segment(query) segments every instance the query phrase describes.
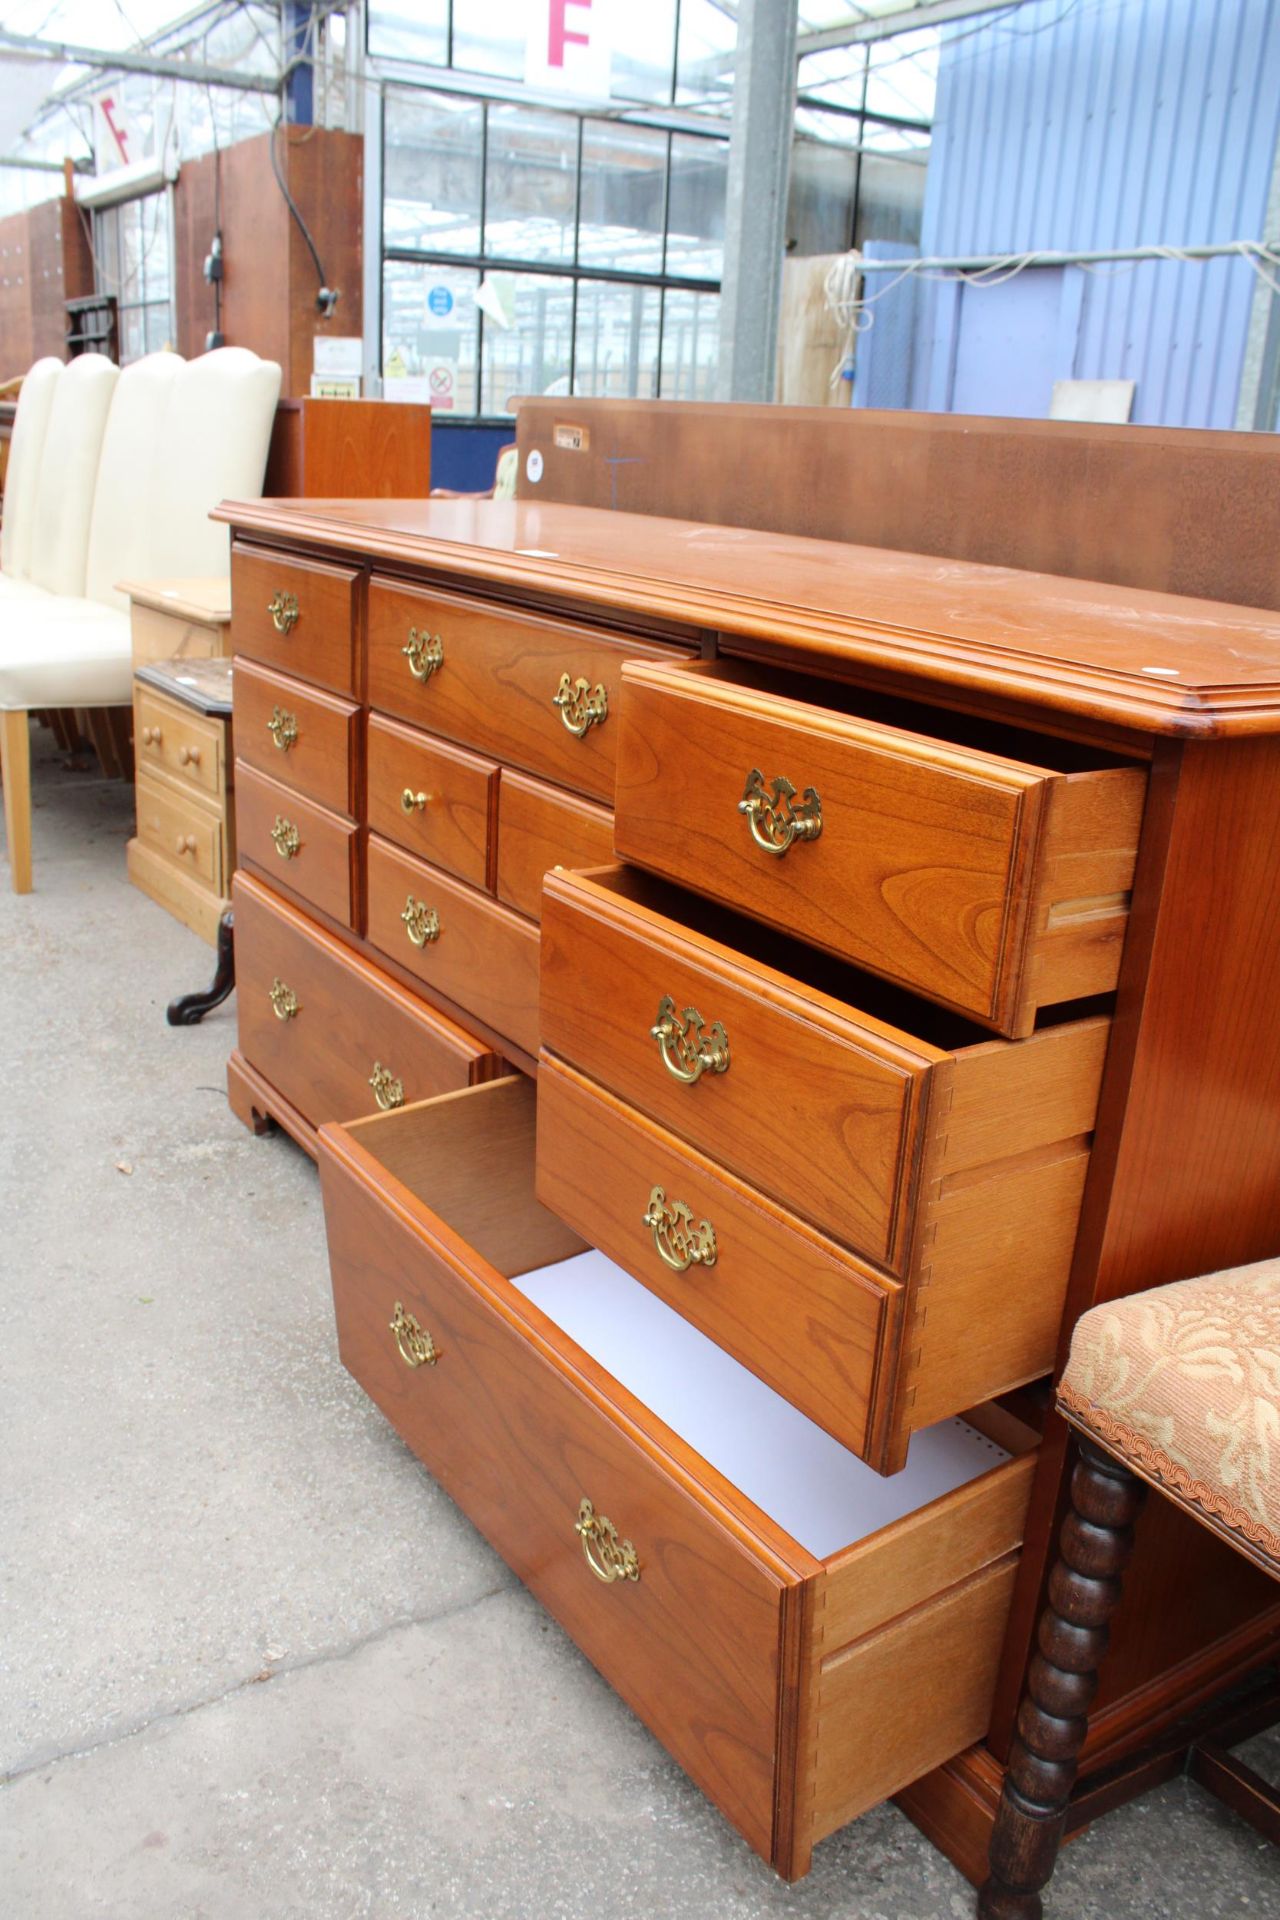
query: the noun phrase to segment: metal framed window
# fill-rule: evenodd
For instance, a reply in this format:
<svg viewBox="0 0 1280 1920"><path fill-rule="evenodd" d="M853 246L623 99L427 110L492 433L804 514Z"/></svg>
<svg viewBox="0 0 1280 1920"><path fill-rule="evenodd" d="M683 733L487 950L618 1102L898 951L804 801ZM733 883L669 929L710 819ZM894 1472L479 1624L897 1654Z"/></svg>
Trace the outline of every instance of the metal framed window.
<svg viewBox="0 0 1280 1920"><path fill-rule="evenodd" d="M115 294L118 304L120 365L176 343L173 289L173 242L171 194L166 190L121 202L94 214L95 277L98 292Z"/></svg>
<svg viewBox="0 0 1280 1920"><path fill-rule="evenodd" d="M697 133L623 121L600 112L387 84L382 110L382 377L388 395L411 388L453 418L503 418L519 393L555 392L638 397L706 395L714 383L727 178L728 130Z"/></svg>

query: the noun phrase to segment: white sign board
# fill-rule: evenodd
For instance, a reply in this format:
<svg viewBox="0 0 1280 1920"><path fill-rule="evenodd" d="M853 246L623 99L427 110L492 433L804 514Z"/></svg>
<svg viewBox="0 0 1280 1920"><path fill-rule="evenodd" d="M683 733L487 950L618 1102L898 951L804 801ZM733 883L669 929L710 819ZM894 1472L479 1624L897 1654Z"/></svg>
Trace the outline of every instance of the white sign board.
<svg viewBox="0 0 1280 1920"><path fill-rule="evenodd" d="M612 0L529 0L525 66L525 84L546 91L567 92L605 100L610 92L612 44Z"/></svg>

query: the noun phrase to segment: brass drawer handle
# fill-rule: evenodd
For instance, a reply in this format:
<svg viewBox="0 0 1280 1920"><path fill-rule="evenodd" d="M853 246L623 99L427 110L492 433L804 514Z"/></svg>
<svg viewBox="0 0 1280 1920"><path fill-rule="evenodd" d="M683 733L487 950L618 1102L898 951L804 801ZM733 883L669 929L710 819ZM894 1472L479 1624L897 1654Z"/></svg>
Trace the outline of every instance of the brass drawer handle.
<svg viewBox="0 0 1280 1920"><path fill-rule="evenodd" d="M573 680L566 671L561 677L557 691L552 697L552 705L560 710L562 721L567 730L577 738L583 738L593 725L604 724L608 711L607 690L603 684L597 684L592 690L587 679L580 676Z"/></svg>
<svg viewBox="0 0 1280 1920"><path fill-rule="evenodd" d="M179 856L189 854L196 855L198 843L195 835L188 833L184 834L180 833L176 837L176 850Z"/></svg>
<svg viewBox="0 0 1280 1920"><path fill-rule="evenodd" d="M178 758L180 766L190 765L199 768L201 760L201 750L197 747L184 745L179 749Z"/></svg>
<svg viewBox="0 0 1280 1920"><path fill-rule="evenodd" d="M296 716L276 705L271 718L265 723L277 749L286 752L295 744L298 738L298 728Z"/></svg>
<svg viewBox="0 0 1280 1920"><path fill-rule="evenodd" d="M142 730L142 740L144 746L160 746L162 742L162 731L160 727L144 726Z"/></svg>
<svg viewBox="0 0 1280 1920"><path fill-rule="evenodd" d="M650 1030L650 1035L657 1041L663 1063L672 1076L684 1084L694 1085L705 1071L725 1073L730 1065L729 1039L723 1026L718 1020L705 1029L702 1015L696 1008L688 1007L678 1014L671 996L664 996L660 1002L656 1024Z"/></svg>
<svg viewBox="0 0 1280 1920"><path fill-rule="evenodd" d="M295 594L278 591L268 604L267 610L277 632L287 635L297 622L300 616L298 599Z"/></svg>
<svg viewBox="0 0 1280 1920"><path fill-rule="evenodd" d="M772 784L772 795L766 793L763 776L759 769L753 769L747 780L738 810L747 815L752 837L764 851L783 856L795 840L815 840L822 832L821 798L813 787L806 787L798 808L791 805L797 789L784 777L777 777Z"/></svg>
<svg viewBox="0 0 1280 1920"><path fill-rule="evenodd" d="M297 1017L300 1009L296 994L278 976L273 979L272 985L268 992L268 997L277 1018L284 1022Z"/></svg>
<svg viewBox="0 0 1280 1920"><path fill-rule="evenodd" d="M440 922L436 910L417 900L410 894L400 916L406 928L409 940L416 948L422 948L440 937Z"/></svg>
<svg viewBox="0 0 1280 1920"><path fill-rule="evenodd" d="M421 1326L413 1314L406 1313L401 1302L396 1300L392 1319L389 1325L402 1358L408 1366L415 1369L425 1365L435 1366L439 1358L439 1351L430 1333Z"/></svg>
<svg viewBox="0 0 1280 1920"><path fill-rule="evenodd" d="M444 656L442 636L428 634L426 630L410 628L408 642L401 650L408 660L410 672L415 679L425 684L442 665Z"/></svg>
<svg viewBox="0 0 1280 1920"><path fill-rule="evenodd" d="M296 858L299 852L301 844L299 829L281 815L277 815L274 826L271 830L271 836L279 856L285 860Z"/></svg>
<svg viewBox="0 0 1280 1920"><path fill-rule="evenodd" d="M433 796L425 792L420 791L415 794L411 788L406 787L401 794L400 803L401 809L406 816L412 815L414 811L421 811L426 808Z"/></svg>
<svg viewBox="0 0 1280 1920"><path fill-rule="evenodd" d="M642 1223L651 1229L655 1248L664 1263L679 1273L696 1264L709 1268L716 1263L717 1249L714 1228L708 1220L695 1224L690 1207L679 1201L668 1202L663 1187L654 1185Z"/></svg>
<svg viewBox="0 0 1280 1920"><path fill-rule="evenodd" d="M613 1524L606 1516L596 1514L592 1502L584 1497L580 1503L575 1529L582 1541L585 1560L598 1579L609 1584L625 1579L634 1582L641 1578L641 1570L636 1548L629 1539L620 1539Z"/></svg>
<svg viewBox="0 0 1280 1920"><path fill-rule="evenodd" d="M378 1107L385 1112L401 1107L404 1103L404 1090L402 1081L391 1074L390 1070L376 1061L368 1083L373 1090Z"/></svg>

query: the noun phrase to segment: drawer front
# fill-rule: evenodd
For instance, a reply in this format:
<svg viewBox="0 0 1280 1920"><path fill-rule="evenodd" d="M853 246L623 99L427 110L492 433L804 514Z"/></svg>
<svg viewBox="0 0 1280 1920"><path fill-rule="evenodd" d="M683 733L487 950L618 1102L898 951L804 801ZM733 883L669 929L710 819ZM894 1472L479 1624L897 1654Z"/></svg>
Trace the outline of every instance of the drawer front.
<svg viewBox="0 0 1280 1920"><path fill-rule="evenodd" d="M239 761L236 770L237 833L240 856L252 860L282 886L293 890L338 921L353 926L356 834L355 826Z"/></svg>
<svg viewBox="0 0 1280 1920"><path fill-rule="evenodd" d="M537 1190L540 1201L856 1454L866 1456L872 1439L875 1388L895 1350L901 1291L707 1160L544 1053L539 1070Z"/></svg>
<svg viewBox="0 0 1280 1920"><path fill-rule="evenodd" d="M242 660L236 663L234 674L235 745L238 758L337 813L352 813L358 706Z"/></svg>
<svg viewBox="0 0 1280 1920"><path fill-rule="evenodd" d="M506 762L523 767L599 799L612 800L621 666L628 657L681 657L675 648L614 639L586 628L439 593L418 592L373 579L369 600L369 698L372 705Z"/></svg>
<svg viewBox="0 0 1280 1920"><path fill-rule="evenodd" d="M509 770L503 770L499 791L496 893L500 901L535 920L541 917L543 875L556 864L569 869L604 865L612 861L613 812Z"/></svg>
<svg viewBox="0 0 1280 1920"><path fill-rule="evenodd" d="M782 1613L787 1590L776 1573L722 1525L656 1454L640 1444L554 1352L538 1344L484 1284L494 1270L444 1228L437 1234L390 1211L374 1186L375 1164L353 1164L326 1133L320 1144L340 1358L434 1475L626 1701L760 1853L772 1856ZM584 1498L636 1548L639 1577L606 1584L589 1566L576 1527ZM429 1334L439 1354L436 1364L406 1365L390 1327L398 1305Z"/></svg>
<svg viewBox="0 0 1280 1920"><path fill-rule="evenodd" d="M247 875L235 879L237 998L241 1052L314 1125L351 1118L468 1086L494 1069L495 1056L456 1025L427 1008Z"/></svg>
<svg viewBox="0 0 1280 1920"><path fill-rule="evenodd" d="M538 928L485 896L371 835L368 845L368 939L454 1003L532 1056L538 1049Z"/></svg>
<svg viewBox="0 0 1280 1920"><path fill-rule="evenodd" d="M1103 909L1109 938L1100 943L1080 913L1082 945L1097 961L1088 991L1103 991L1117 973L1129 884L1143 788L1141 771L1121 768L1067 779L1053 772L761 692L707 674L641 667L626 670L619 739L615 842L619 855L1010 1033L1029 1031L1034 1011L1022 1004L1021 978L1033 902L1040 903L1038 862L1057 807L1085 815L1079 829L1098 851L1097 873L1074 854L1072 892L1104 897L1062 904ZM1069 991L1043 980L1041 1001L1078 997L1081 972L1072 968Z"/></svg>
<svg viewBox="0 0 1280 1920"><path fill-rule="evenodd" d="M369 828L480 889L489 886L493 818L497 804L498 771L494 763L378 715L370 715L368 729L367 811Z"/></svg>
<svg viewBox="0 0 1280 1920"><path fill-rule="evenodd" d="M355 584L359 576L354 570L238 544L233 548L231 564L233 650L268 665L346 695L356 693L354 639Z"/></svg>
<svg viewBox="0 0 1280 1920"><path fill-rule="evenodd" d="M571 874L551 874L546 882L541 951L541 1025L544 1045L786 1205L885 1266L902 1266L927 1081L936 1054L844 1006L703 937L625 894Z"/></svg>
<svg viewBox="0 0 1280 1920"><path fill-rule="evenodd" d="M135 744L138 769L161 769L181 785L215 800L221 796L225 779L225 723L201 715L167 700L141 684L135 688Z"/></svg>
<svg viewBox="0 0 1280 1920"><path fill-rule="evenodd" d="M136 779L137 835L144 844L217 893L224 885L221 818L193 797L172 789L140 770Z"/></svg>

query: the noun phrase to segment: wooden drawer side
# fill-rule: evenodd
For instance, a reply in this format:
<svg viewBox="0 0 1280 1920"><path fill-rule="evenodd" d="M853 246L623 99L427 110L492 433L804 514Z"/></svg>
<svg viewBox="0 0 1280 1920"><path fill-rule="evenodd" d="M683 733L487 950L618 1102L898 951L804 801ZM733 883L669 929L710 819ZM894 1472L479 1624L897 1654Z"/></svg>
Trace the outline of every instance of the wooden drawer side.
<svg viewBox="0 0 1280 1920"><path fill-rule="evenodd" d="M603 865L613 860L613 815L609 809L504 768L499 787L496 893L501 902L534 919L541 919L543 876L557 865L570 869Z"/></svg>

